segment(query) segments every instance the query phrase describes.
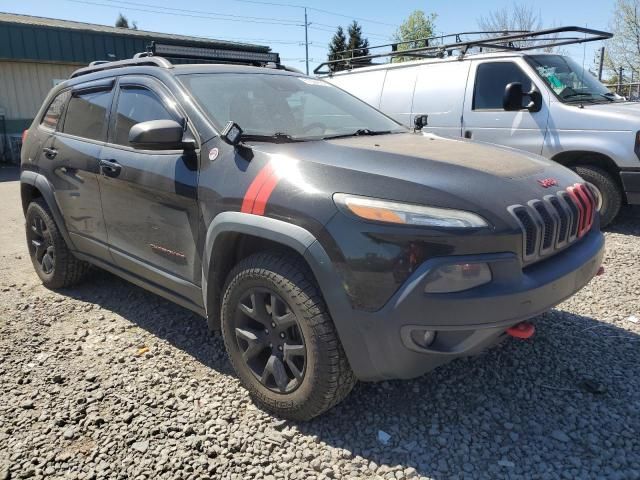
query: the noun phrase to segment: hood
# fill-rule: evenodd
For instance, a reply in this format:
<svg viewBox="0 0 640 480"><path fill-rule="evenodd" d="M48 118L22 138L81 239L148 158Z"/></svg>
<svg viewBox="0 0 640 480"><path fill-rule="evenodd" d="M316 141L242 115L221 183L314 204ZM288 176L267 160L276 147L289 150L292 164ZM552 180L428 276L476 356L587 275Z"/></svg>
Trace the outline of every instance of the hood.
<svg viewBox="0 0 640 480"><path fill-rule="evenodd" d="M580 181L573 172L544 158L512 149L474 142L421 134L404 133L391 135L348 137L340 139L278 144L261 142L252 144L254 152L276 158L284 179L294 183L302 183L317 192L325 192L330 195L336 192L342 192L436 206L467 209L478 213L495 211L498 206L501 212L508 206L544 196ZM543 188L538 180L553 178L558 183L550 188Z"/></svg>
<svg viewBox="0 0 640 480"><path fill-rule="evenodd" d="M554 102L552 109L561 109L560 115L551 114L559 129L566 130L617 131L631 131L635 132L640 130L640 102L615 102L592 104L586 103L582 104L582 108L577 104L573 105L569 105L558 102Z"/></svg>

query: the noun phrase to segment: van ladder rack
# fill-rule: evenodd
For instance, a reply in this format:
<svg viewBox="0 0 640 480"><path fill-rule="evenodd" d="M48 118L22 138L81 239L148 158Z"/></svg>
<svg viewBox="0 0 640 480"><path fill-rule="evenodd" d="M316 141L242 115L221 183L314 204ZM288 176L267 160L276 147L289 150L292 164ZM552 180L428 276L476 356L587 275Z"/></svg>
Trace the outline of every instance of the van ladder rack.
<svg viewBox="0 0 640 480"><path fill-rule="evenodd" d="M608 32L574 26L561 27L536 31L478 31L457 33L369 47L369 55L353 56L363 49L347 50L333 54L334 58L320 64L314 70L314 74L332 74L335 66L342 66L348 69L365 67L375 65L369 61L378 58L410 57L423 58L442 58L446 56L453 56L454 52L458 51L461 59L471 48L488 49L500 51L526 51L609 39L614 35ZM422 43L424 46L398 50L400 45L414 45ZM390 50L379 53L371 53L372 50L390 48ZM468 37L479 37L470 39L464 40Z"/></svg>

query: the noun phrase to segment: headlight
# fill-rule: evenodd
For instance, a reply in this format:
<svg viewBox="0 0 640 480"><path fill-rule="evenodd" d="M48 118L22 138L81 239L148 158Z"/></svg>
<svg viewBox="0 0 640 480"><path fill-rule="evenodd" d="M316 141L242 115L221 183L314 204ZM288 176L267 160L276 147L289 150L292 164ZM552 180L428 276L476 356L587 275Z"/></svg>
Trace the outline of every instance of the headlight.
<svg viewBox="0 0 640 480"><path fill-rule="evenodd" d="M464 211L442 208L403 203L339 193L334 195L334 201L338 204L344 206L354 215L365 220L388 223L423 226L458 228L471 228L488 227L488 223L483 218L476 214Z"/></svg>

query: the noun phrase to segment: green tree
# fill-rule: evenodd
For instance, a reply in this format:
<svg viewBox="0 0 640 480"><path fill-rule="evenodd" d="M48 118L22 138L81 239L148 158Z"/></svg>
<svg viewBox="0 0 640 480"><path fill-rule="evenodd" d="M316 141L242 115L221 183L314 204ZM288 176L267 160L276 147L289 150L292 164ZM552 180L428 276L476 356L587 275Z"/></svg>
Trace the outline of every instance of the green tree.
<svg viewBox="0 0 640 480"><path fill-rule="evenodd" d="M426 42L419 40L434 37L435 27L435 22L437 15L433 13L427 15L423 10L414 10L409 16L400 26L394 34L394 41L398 43L397 50L402 51L426 46ZM413 57L395 57L393 61L400 62L409 60Z"/></svg>
<svg viewBox="0 0 640 480"><path fill-rule="evenodd" d="M347 40L342 27L339 25L329 44L328 60L337 60L345 57L343 52L347 49ZM339 71L344 69L345 65L341 63L330 64L330 71Z"/></svg>
<svg viewBox="0 0 640 480"><path fill-rule="evenodd" d="M365 56L369 55L369 41L365 37L364 39L361 26L355 20L348 26L348 33L349 37L347 46L350 51L349 57L353 58ZM355 63L359 64L370 64L372 59L364 59L362 60L356 60Z"/></svg>
<svg viewBox="0 0 640 480"><path fill-rule="evenodd" d="M123 28L137 30L138 28L136 22L132 22L130 26L129 21L122 13L119 13L119 15L115 23L115 27L119 28Z"/></svg>

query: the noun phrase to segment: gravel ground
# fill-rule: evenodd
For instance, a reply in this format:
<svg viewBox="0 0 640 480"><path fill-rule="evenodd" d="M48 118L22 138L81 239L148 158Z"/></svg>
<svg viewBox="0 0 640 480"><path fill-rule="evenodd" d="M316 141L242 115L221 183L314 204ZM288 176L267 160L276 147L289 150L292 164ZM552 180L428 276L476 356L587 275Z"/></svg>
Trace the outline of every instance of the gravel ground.
<svg viewBox="0 0 640 480"><path fill-rule="evenodd" d="M640 273L637 267L640 254L640 209L626 209L621 219L607 234L606 274L554 310L537 318L538 332L532 341L508 341L478 358L459 360L417 380L357 385L347 401L308 424L281 421L255 408L228 366L221 338L208 335L205 322L187 311L104 272L95 271L82 286L60 292L44 290L32 269L23 240L23 220L19 205L19 185L5 169L0 187L3 252L0 263L0 480L11 478L231 478L279 478L283 479L342 478L640 478L640 322Z"/></svg>

